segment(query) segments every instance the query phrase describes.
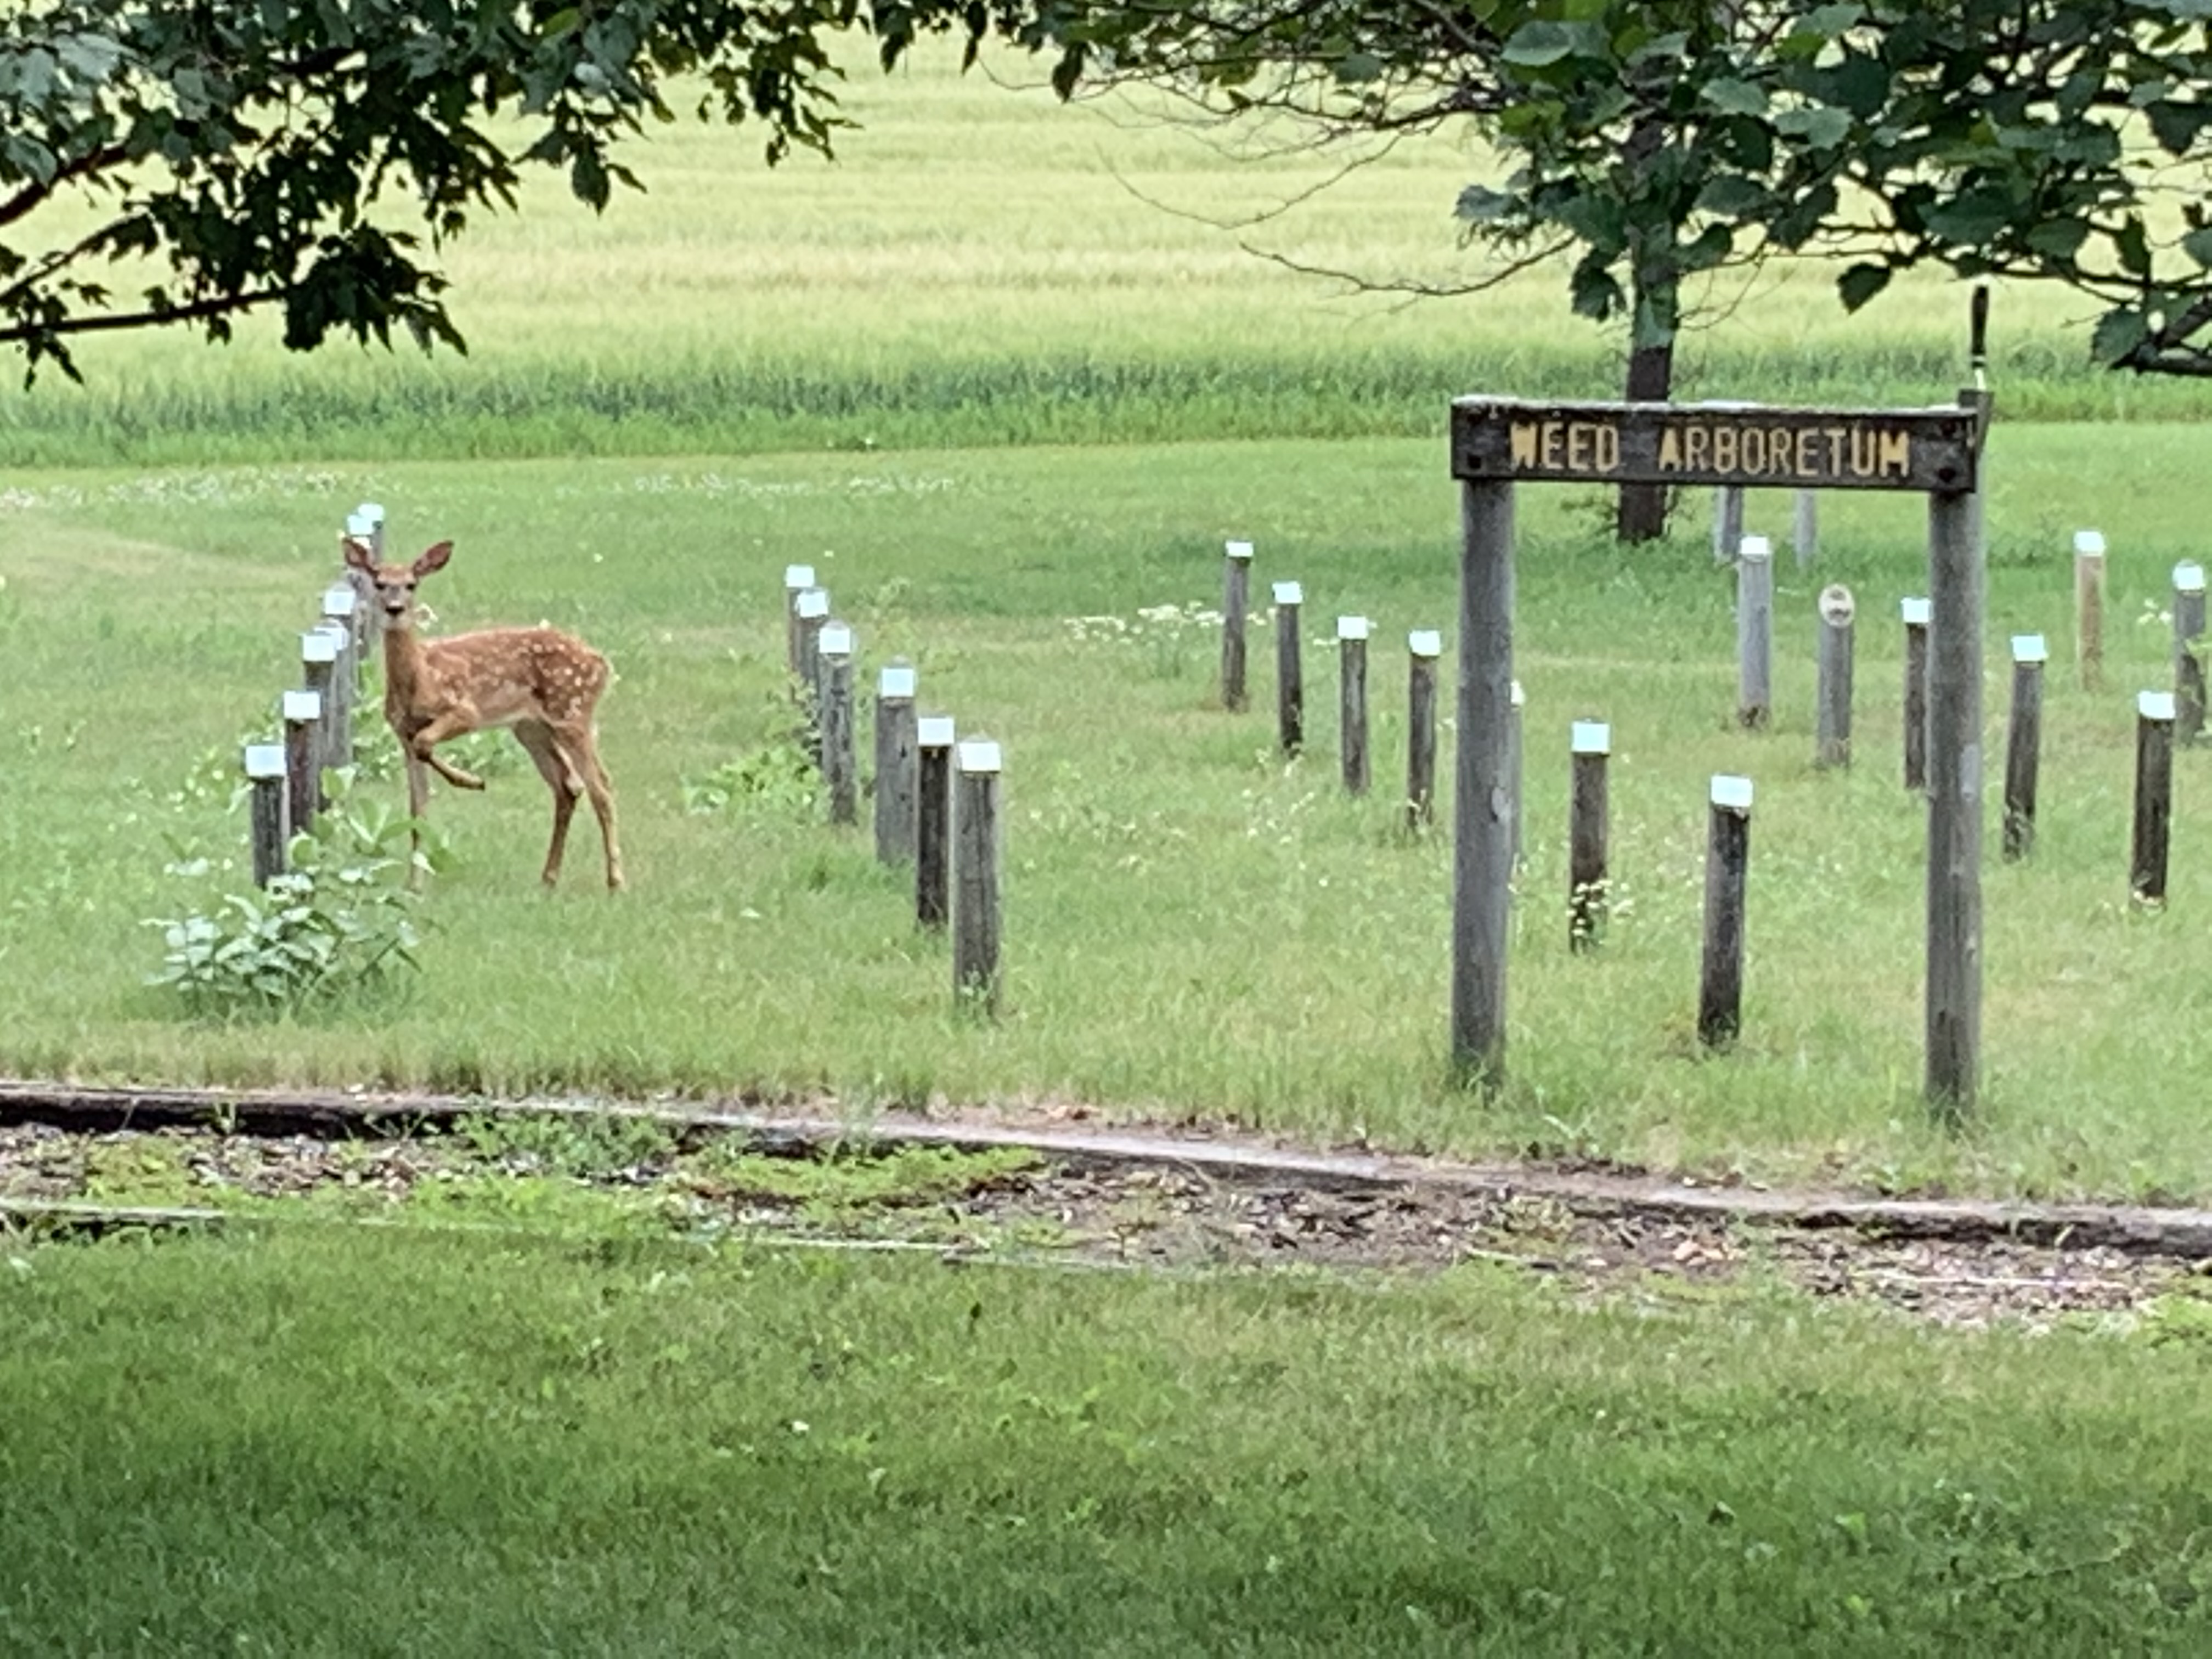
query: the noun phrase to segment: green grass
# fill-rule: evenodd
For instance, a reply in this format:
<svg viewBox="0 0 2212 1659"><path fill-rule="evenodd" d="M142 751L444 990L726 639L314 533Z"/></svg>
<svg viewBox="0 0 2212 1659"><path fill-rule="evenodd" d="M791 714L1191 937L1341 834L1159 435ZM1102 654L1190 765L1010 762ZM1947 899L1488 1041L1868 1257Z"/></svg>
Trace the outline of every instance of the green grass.
<svg viewBox="0 0 2212 1659"><path fill-rule="evenodd" d="M1040 1654L2197 1652L2206 1643L2206 1352L2190 1304L2161 1311L2137 1335L1943 1334L1774 1290L1691 1296L1656 1285L1596 1304L1490 1269L1419 1281L1233 1277L1165 1281L793 1254L300 1229L204 1240L15 1249L0 1260L0 1391L10 1402L0 1444L0 1651L30 1654Z"/></svg>
<svg viewBox="0 0 2212 1659"><path fill-rule="evenodd" d="M2110 1197L2212 1194L2189 1006L2203 973L2208 872L2191 836L2200 765L2183 757L2170 911L2138 915L2124 902L2132 689L2164 679L2166 631L2138 622L2197 534L2179 479L2202 467L2202 428L2004 425L1994 444L1988 752L2002 752L2004 634L2040 629L2054 641L2037 857L1987 871L1986 1111L1965 1137L1937 1134L1919 1107L1922 809L1897 785L1898 597L1923 586L1921 508L1906 497L1831 501L1820 570L1782 577L1777 729L1735 731L1731 597L1692 520L1674 546L1623 556L1590 532L1602 503L1565 489L1524 491L1519 672L1529 691L1528 859L1510 966L1510 1087L1487 1102L1445 1083L1449 842L1396 834L1405 629L1453 620L1455 514L1439 445L1379 441L498 466L417 464L35 476L0 514L0 634L14 688L0 714L0 1069L96 1079L793 1097L849 1116L951 1099L1024 1109L1078 1099L1114 1115L1228 1120L1311 1140L1609 1156L1704 1173ZM455 537L460 552L425 591L449 627L547 617L608 649L621 675L602 712L635 889L615 902L596 890L596 833L580 821L562 895L536 891L546 800L522 767L431 806L457 860L427 898L422 979L410 995L277 1024L192 1024L142 982L161 947L141 921L243 884L244 825L218 784L234 738L265 729L345 511L369 496L390 503L399 544ZM784 811L685 811L685 783L782 739L781 570L811 560L860 631L863 681L894 654L919 664L923 702L1006 743L1007 1012L995 1025L957 1012L944 942L915 932L906 887L858 837ZM1334 786L1334 663L1309 647L1310 753L1288 768L1273 755L1271 718L1213 708L1213 638L1137 618L1141 608L1212 601L1224 535L1257 538L1260 579L1302 579L1314 636L1340 611L1376 617L1377 795L1350 801ZM1756 779L1746 1036L1736 1053L1702 1059L1692 1037L1706 777L1727 769ZM1565 727L1578 716L1613 721L1616 923L1595 959L1565 951ZM1859 765L1845 776L1811 769L1813 593L1830 579L1861 596ZM2070 530L2087 523L2112 538L2112 692L2089 697L2068 672ZM1272 641L1258 631L1255 703L1270 705ZM209 876L165 876L169 860L214 858ZM1777 526L1778 496L1754 498L1753 527Z"/></svg>
<svg viewBox="0 0 2212 1659"><path fill-rule="evenodd" d="M250 320L228 349L153 334L88 342L82 390L50 375L33 392L0 388L0 460L24 465L598 454L659 455L1278 436L1415 435L1435 431L1449 397L1473 392L1617 397L1624 339L1568 315L1565 265L1534 271L1490 294L1416 304L1271 262L1267 254L1373 283L1466 284L1486 269L1459 244L1450 208L1464 184L1493 167L1457 133L1400 143L1327 188L1346 152L1278 154L1124 100L1062 108L1023 60L999 54L967 77L936 51L888 82L857 58L848 106L862 124L833 164L807 156L769 170L750 136L681 124L650 132L629 157L649 188L593 218L550 178L527 190L519 215L483 221L449 250L455 317L472 343L467 358L362 354L343 343L307 358L284 353L272 326ZM1841 313L1830 266L1787 264L1713 281L1681 351L1680 395L1822 403L1926 402L1954 388L1963 371L1964 286L1930 274L1909 276L1858 317ZM2086 307L2017 284L1996 297L1994 372L2008 411L2043 418L2197 418L2203 400L2186 385L2123 380L2088 366Z"/></svg>

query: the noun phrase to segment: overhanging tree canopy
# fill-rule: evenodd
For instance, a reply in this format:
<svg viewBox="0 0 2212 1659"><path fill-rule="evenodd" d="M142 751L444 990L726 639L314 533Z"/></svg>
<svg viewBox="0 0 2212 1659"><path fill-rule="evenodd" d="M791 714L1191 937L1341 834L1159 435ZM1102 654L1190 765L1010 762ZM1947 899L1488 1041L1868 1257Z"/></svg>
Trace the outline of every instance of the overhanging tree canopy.
<svg viewBox="0 0 2212 1659"><path fill-rule="evenodd" d="M825 150L837 128L830 37L855 27L873 32L887 65L923 32L956 29L974 43L994 21L986 7L949 0L783 0L763 7L717 0L46 0L0 15L0 343L21 352L29 374L47 362L74 374L69 342L89 331L183 324L221 340L241 312L281 307L287 344L308 349L336 331L388 343L395 325L422 343L462 344L446 307L434 252L479 210L509 205L529 164L565 168L576 196L603 207L614 181L631 181L614 152L649 117L667 117L670 82L684 76L702 115L760 125L771 162L796 145ZM136 260L146 285L125 295L110 286Z"/></svg>

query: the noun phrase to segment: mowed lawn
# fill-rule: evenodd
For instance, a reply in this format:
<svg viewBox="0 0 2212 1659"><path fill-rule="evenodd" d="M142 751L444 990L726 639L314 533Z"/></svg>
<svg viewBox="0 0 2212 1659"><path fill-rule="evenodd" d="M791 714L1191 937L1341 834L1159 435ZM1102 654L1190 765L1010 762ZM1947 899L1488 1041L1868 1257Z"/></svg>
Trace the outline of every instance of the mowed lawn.
<svg viewBox="0 0 2212 1659"><path fill-rule="evenodd" d="M2002 752L2008 632L2051 640L2039 840L2020 866L1988 861L1986 1111L1961 1139L1934 1133L1918 1104L1923 808L1899 783L1899 598L1924 587L1922 507L1907 497L1831 501L1818 567L1780 573L1778 719L1765 734L1735 729L1730 577L1713 566L1696 501L1674 544L1623 556L1594 531L1603 500L1567 489L1524 491L1518 669L1528 691L1526 860L1512 943L1509 1086L1486 1100L1446 1082L1449 835L1401 836L1406 629L1454 622L1455 505L1440 441L1288 442L638 462L418 463L28 476L0 513L0 628L15 665L0 730L11 785L0 804L6 914L0 1062L13 1072L114 1080L794 1097L849 1115L948 1101L1242 1123L1311 1140L1607 1156L1701 1173L2061 1194L2202 1195L2210 1188L2191 1001L2206 965L2197 757L2180 757L2171 905L2162 915L2130 907L2126 872L2135 689L2166 683L2166 573L2195 544L2192 507L2173 483L2202 468L2202 428L2002 425L1993 444L1986 753ZM547 617L606 648L620 674L602 712L635 886L617 902L597 890L597 833L580 819L561 896L537 892L547 799L515 750L483 797L439 790L431 809L456 858L426 899L422 971L410 994L283 1023L195 1023L142 981L162 951L146 921L208 908L243 884L244 815L229 800L239 741L267 733L351 507L385 501L398 546L454 538L454 564L423 588L444 629ZM957 1014L944 942L915 929L906 873L878 866L869 840L769 794L698 813L693 785L787 741L781 580L787 562L811 562L859 634L863 686L894 656L918 665L922 704L1005 744L1006 1004L995 1024ZM1693 1040L1707 785L1721 771L1755 780L1745 1035L1735 1053L1707 1057ZM1187 617L1218 601L1224 538L1256 540L1255 582L1303 581L1310 747L1294 764L1275 751L1273 634L1254 629L1254 712L1219 711L1215 630ZM1578 717L1613 724L1614 922L1601 952L1565 951L1565 739ZM1841 775L1812 769L1814 598L1833 580L1860 597L1857 764ZM1371 616L1378 788L1357 800L1338 785L1334 617ZM2087 524L2112 541L2108 690L2083 692L2070 665L2071 532ZM1753 527L1783 529L1787 496L1754 498Z"/></svg>
<svg viewBox="0 0 2212 1659"><path fill-rule="evenodd" d="M1480 1267L1419 1282L1276 1275L1172 1279L739 1249L310 1228L204 1241L10 1248L0 1258L0 1651L28 1655L957 1654L2195 1653L2205 1648L2208 1414L2202 1303L2176 1300L2124 1336L2112 1331L1943 1333L1777 1291L1626 1291L1597 1301Z"/></svg>

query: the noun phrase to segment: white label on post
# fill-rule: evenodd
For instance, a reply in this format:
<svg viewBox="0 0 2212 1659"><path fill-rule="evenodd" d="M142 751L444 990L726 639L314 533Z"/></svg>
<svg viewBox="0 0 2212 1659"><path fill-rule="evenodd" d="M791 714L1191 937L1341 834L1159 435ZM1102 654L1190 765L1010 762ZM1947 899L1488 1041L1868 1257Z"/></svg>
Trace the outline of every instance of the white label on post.
<svg viewBox="0 0 2212 1659"><path fill-rule="evenodd" d="M919 746L931 748L950 748L955 743L955 720L949 716L925 716L919 719L917 725L917 739Z"/></svg>
<svg viewBox="0 0 2212 1659"><path fill-rule="evenodd" d="M244 769L247 778L257 781L280 778L286 775L287 767L284 750L281 744L247 744L244 750Z"/></svg>
<svg viewBox="0 0 2212 1659"><path fill-rule="evenodd" d="M2101 558L2106 556L2106 541L2100 531L2083 530L2076 532L2074 538L2074 549L2077 556Z"/></svg>
<svg viewBox="0 0 2212 1659"><path fill-rule="evenodd" d="M303 633L301 636L301 657L303 664L313 665L335 664L339 652L339 637L334 633L318 629Z"/></svg>
<svg viewBox="0 0 2212 1659"><path fill-rule="evenodd" d="M1510 697L1511 707L1516 710L1522 708L1525 704L1525 694L1522 684L1516 678L1510 683Z"/></svg>
<svg viewBox="0 0 2212 1659"><path fill-rule="evenodd" d="M2016 664L2040 664L2047 661L2048 656L2045 636L2039 634L2011 636L2011 647L2013 658Z"/></svg>
<svg viewBox="0 0 2212 1659"><path fill-rule="evenodd" d="M1370 638L1371 624L1370 619L1363 616L1342 616L1337 619L1337 636L1341 641L1364 641Z"/></svg>
<svg viewBox="0 0 2212 1659"><path fill-rule="evenodd" d="M1739 543L1738 559L1747 561L1771 560L1771 548L1770 539L1765 536L1745 535Z"/></svg>
<svg viewBox="0 0 2212 1659"><path fill-rule="evenodd" d="M910 700L916 693L916 672L912 666L888 666L880 671L878 691L881 697L890 700Z"/></svg>
<svg viewBox="0 0 2212 1659"><path fill-rule="evenodd" d="M1418 657L1434 658L1440 656L1442 647L1440 630L1413 630L1408 634L1408 648L1411 654Z"/></svg>
<svg viewBox="0 0 2212 1659"><path fill-rule="evenodd" d="M850 656L854 647L853 633L849 625L838 622L829 622L823 626L818 636L817 647L821 653L827 656Z"/></svg>
<svg viewBox="0 0 2212 1659"><path fill-rule="evenodd" d="M998 773L1001 768L1001 750L998 742L986 739L974 739L960 742L957 749L958 767L965 774Z"/></svg>
<svg viewBox="0 0 2212 1659"><path fill-rule="evenodd" d="M826 590L817 587L809 589L800 594L797 602L798 614L803 618L827 617L830 607L830 597Z"/></svg>
<svg viewBox="0 0 2212 1659"><path fill-rule="evenodd" d="M1571 724L1571 752L1576 755L1605 756L1609 754L1610 725L1603 722L1576 721Z"/></svg>
<svg viewBox="0 0 2212 1659"><path fill-rule="evenodd" d="M1905 598L1901 602L1902 620L1906 626L1929 626L1932 618L1932 600L1929 598Z"/></svg>
<svg viewBox="0 0 2212 1659"><path fill-rule="evenodd" d="M2146 691L2138 694L2138 709L2140 717L2147 720L2172 722L2176 717L2176 700L2173 693L2167 691Z"/></svg>
<svg viewBox="0 0 2212 1659"><path fill-rule="evenodd" d="M1278 605L1300 605L1303 602L1302 585L1296 581L1279 581L1273 584L1273 602Z"/></svg>
<svg viewBox="0 0 2212 1659"><path fill-rule="evenodd" d="M321 699L319 693L308 690L288 690L282 694L282 718L289 723L304 723L319 720Z"/></svg>
<svg viewBox="0 0 2212 1659"><path fill-rule="evenodd" d="M326 589L322 598L322 611L326 617L349 618L356 611L358 595L349 584L337 583Z"/></svg>
<svg viewBox="0 0 2212 1659"><path fill-rule="evenodd" d="M1747 777L1726 775L1714 775L1711 783L1711 802L1715 806L1738 812L1748 812L1752 807L1753 790L1752 780Z"/></svg>
<svg viewBox="0 0 2212 1659"><path fill-rule="evenodd" d="M799 592L816 586L816 573L813 566L807 564L790 564L786 567L784 574L784 586L793 592Z"/></svg>
<svg viewBox="0 0 2212 1659"><path fill-rule="evenodd" d="M2177 592L2187 593L2203 593L2205 590L2205 573L2202 565L2193 561L2184 561L2175 565L2172 574L2172 582Z"/></svg>
<svg viewBox="0 0 2212 1659"><path fill-rule="evenodd" d="M1225 555L1229 559L1249 561L1254 556L1254 544L1246 540L1230 540L1225 543Z"/></svg>

